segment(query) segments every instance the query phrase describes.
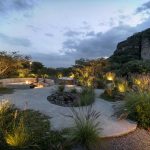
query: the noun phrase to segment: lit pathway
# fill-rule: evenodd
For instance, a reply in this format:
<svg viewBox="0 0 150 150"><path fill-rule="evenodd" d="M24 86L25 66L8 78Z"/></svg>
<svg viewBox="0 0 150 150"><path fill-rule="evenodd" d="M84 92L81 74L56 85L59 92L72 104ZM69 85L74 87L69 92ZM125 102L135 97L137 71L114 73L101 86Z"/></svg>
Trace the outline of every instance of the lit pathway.
<svg viewBox="0 0 150 150"><path fill-rule="evenodd" d="M45 88L37 89L17 90L12 94L0 96L0 100L5 99L10 100L10 102L14 103L17 107L23 109L27 107L36 110L38 110L43 113L51 117L51 121L53 128L53 129L57 129L57 130L72 126L72 119L68 117L63 116L65 115L69 115L71 112L69 108L55 105L47 101L47 96L49 96L55 89L55 86ZM102 130L103 128L102 133L101 133L103 137L119 136L125 134L126 134L135 130L137 126L136 124L126 120L118 120L114 117L111 116L115 113L114 112L113 105L116 103L109 102L99 98L96 98L94 105L93 103L93 108L101 113L100 119ZM98 96L102 90L95 90L97 96L95 97L99 97Z"/></svg>

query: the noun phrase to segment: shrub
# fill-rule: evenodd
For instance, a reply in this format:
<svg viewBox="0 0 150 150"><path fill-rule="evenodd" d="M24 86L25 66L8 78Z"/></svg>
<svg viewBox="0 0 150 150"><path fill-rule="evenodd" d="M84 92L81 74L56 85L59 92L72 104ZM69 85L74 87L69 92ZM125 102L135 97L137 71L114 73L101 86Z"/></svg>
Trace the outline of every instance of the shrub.
<svg viewBox="0 0 150 150"><path fill-rule="evenodd" d="M135 85L137 89L137 90L142 91L146 91L150 89L150 75L133 75L132 77L133 85Z"/></svg>
<svg viewBox="0 0 150 150"><path fill-rule="evenodd" d="M58 85L58 91L60 92L64 92L65 86L64 85L60 85L59 87Z"/></svg>
<svg viewBox="0 0 150 150"><path fill-rule="evenodd" d="M100 95L100 99L101 98L108 101L116 101L116 97L115 97L118 93L116 91L109 89L105 89L105 91ZM119 99L118 98L118 100L119 100Z"/></svg>
<svg viewBox="0 0 150 150"><path fill-rule="evenodd" d="M138 122L142 127L146 128L150 127L150 93L149 91L145 92L141 92L139 91L137 92L131 92L126 95L125 99L125 101L126 99L125 104L123 108L123 113L128 115L129 118L133 120Z"/></svg>
<svg viewBox="0 0 150 150"><path fill-rule="evenodd" d="M70 150L71 144L68 142L66 136L65 138L66 132L64 131L51 131L50 133L49 140L49 144L50 150Z"/></svg>
<svg viewBox="0 0 150 150"><path fill-rule="evenodd" d="M8 149L6 141L5 141L3 133L1 127L0 130L0 149L3 150L7 150Z"/></svg>
<svg viewBox="0 0 150 150"><path fill-rule="evenodd" d="M76 109L72 108L72 116L69 116L73 119L74 123L74 127L70 129L69 135L69 139L75 144L80 144L83 148L88 149L89 149L94 146L97 142L100 134L101 129L100 126L100 122L98 120L99 116L100 118L100 113L93 110L92 107L92 106L84 108L82 107L78 109Z"/></svg>
<svg viewBox="0 0 150 150"><path fill-rule="evenodd" d="M124 64L122 68L123 69L120 69L122 74L128 74L129 72L132 73L140 73L138 74L145 73L149 73L150 71L150 61L136 60L132 61L130 61Z"/></svg>
<svg viewBox="0 0 150 150"><path fill-rule="evenodd" d="M128 88L128 82L126 80L122 79L118 79L116 85L117 91L121 93L123 93L127 92Z"/></svg>
<svg viewBox="0 0 150 150"><path fill-rule="evenodd" d="M77 92L76 88L74 88L70 90L70 92L76 94Z"/></svg>
<svg viewBox="0 0 150 150"><path fill-rule="evenodd" d="M16 125L15 126L11 131L11 133L7 133L5 136L6 143L10 146L12 147L19 148L23 148L21 149L28 147L29 145L28 146L29 142L31 145L30 140L30 133L24 123L23 119L20 119L20 122Z"/></svg>
<svg viewBox="0 0 150 150"><path fill-rule="evenodd" d="M2 136L2 138L0 139L0 145L7 146L6 150L7 148L8 150L8 145L10 149L13 149L13 147L16 147L18 150L21 146L21 148L30 149L36 149L47 150L49 147L48 135L50 131L50 127L49 117L43 115L37 111L27 110L22 111L22 110L17 109L11 104L7 101L2 101L1 105L0 106L0 136ZM4 142L1 145L1 139L6 142Z"/></svg>
<svg viewBox="0 0 150 150"><path fill-rule="evenodd" d="M10 130L12 127L12 123L10 122L12 122L14 118L14 114L16 110L17 109L13 106L15 105L12 105L9 101L5 100L4 100L0 102L0 128L2 131L6 130Z"/></svg>
<svg viewBox="0 0 150 150"><path fill-rule="evenodd" d="M51 128L51 123L50 125L49 117L46 116L37 111L29 110L23 110L25 111L21 111L20 116L23 116L24 120L26 121L24 122L26 127L28 127L29 132L31 133L31 137L30 142L34 143L33 144L33 146L37 146L36 145L42 149L40 150L45 150L45 149L47 150L48 143L47 138Z"/></svg>
<svg viewBox="0 0 150 150"><path fill-rule="evenodd" d="M102 98L109 101L114 101L116 92L115 89L114 84L110 83L108 84L107 84L104 91L100 96Z"/></svg>
<svg viewBox="0 0 150 150"><path fill-rule="evenodd" d="M107 85L104 91L100 96L101 98L109 101L114 101L123 100L126 92L127 91L127 87L128 87L127 81L126 81L122 79L118 79L120 80L116 80L116 82L111 83L107 84Z"/></svg>
<svg viewBox="0 0 150 150"><path fill-rule="evenodd" d="M89 105L93 103L95 99L95 94L93 89L91 88L84 88L82 92L81 93L80 97L79 106L82 106Z"/></svg>
<svg viewBox="0 0 150 150"><path fill-rule="evenodd" d="M106 84L104 80L105 79L98 79L100 78L96 79L95 83L96 81L96 88L103 89L104 89Z"/></svg>

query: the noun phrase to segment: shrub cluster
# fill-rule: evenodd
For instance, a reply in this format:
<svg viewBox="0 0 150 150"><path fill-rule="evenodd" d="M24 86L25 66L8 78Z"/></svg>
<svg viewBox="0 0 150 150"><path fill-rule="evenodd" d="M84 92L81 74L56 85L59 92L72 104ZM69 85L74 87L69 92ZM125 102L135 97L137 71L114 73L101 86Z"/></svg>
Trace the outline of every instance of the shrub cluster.
<svg viewBox="0 0 150 150"><path fill-rule="evenodd" d="M7 101L2 101L0 105L0 120L1 138L3 141L4 142L0 142L0 147L6 147L6 149L10 150L17 149L15 150L22 149L27 149L25 150L32 149L38 149L45 150L48 148L43 145L43 144L46 140L48 143L47 138L46 138L50 130L50 127L49 118L44 115L43 115L36 111L28 110L24 110L22 111L14 107L15 106L11 104Z"/></svg>
<svg viewBox="0 0 150 150"><path fill-rule="evenodd" d="M71 150L71 148L75 145L79 145L81 144L84 148L88 149L94 144L95 144L99 135L100 127L99 123L97 120L100 114L92 110L92 106L88 107L84 110L79 108L81 110L77 111L73 108L72 107L72 112L73 116L72 117L74 121L74 127L70 129L65 129L62 131L52 131L51 129L51 125L49 120L50 118L44 115L43 115L37 111L29 110L20 110L18 109L7 101L2 101L0 105L0 149L5 150L32 150L49 150Z"/></svg>
<svg viewBox="0 0 150 150"><path fill-rule="evenodd" d="M140 125L145 128L149 128L150 126L150 91L147 91L143 92L140 91L136 92L132 92L128 93L125 97L125 104L123 108L123 112L125 115L126 113L128 117L133 120L138 122L139 124Z"/></svg>
<svg viewBox="0 0 150 150"><path fill-rule="evenodd" d="M102 98L110 101L123 100L125 95L129 89L129 86L127 80L124 78L122 78L116 77L115 73L111 72L109 72L103 77L105 77L106 83L104 93L103 93L99 96Z"/></svg>

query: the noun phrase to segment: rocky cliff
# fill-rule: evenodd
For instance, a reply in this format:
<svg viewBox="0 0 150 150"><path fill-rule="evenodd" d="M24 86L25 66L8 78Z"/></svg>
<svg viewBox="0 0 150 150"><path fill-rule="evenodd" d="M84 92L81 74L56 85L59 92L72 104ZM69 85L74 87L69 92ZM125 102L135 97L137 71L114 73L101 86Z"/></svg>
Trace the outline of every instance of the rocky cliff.
<svg viewBox="0 0 150 150"><path fill-rule="evenodd" d="M122 61L124 62L136 59L139 59L150 60L150 28L148 29L143 31L135 34L127 38L126 40L119 43L118 42L117 48L114 53L111 57L111 58L115 60L117 59L121 61L121 59L123 59Z"/></svg>

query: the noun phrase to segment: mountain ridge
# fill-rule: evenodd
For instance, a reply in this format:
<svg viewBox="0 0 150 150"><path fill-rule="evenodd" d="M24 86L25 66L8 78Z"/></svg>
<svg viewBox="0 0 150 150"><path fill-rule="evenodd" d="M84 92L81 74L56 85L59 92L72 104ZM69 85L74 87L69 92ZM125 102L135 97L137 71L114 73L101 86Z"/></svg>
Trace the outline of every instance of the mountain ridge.
<svg viewBox="0 0 150 150"><path fill-rule="evenodd" d="M145 30L134 34L131 36L130 36L125 40L118 43L116 49L113 54L110 58L113 59L118 59L116 58L120 57L124 59L131 60L137 59L135 60L150 60L150 28L149 28Z"/></svg>

